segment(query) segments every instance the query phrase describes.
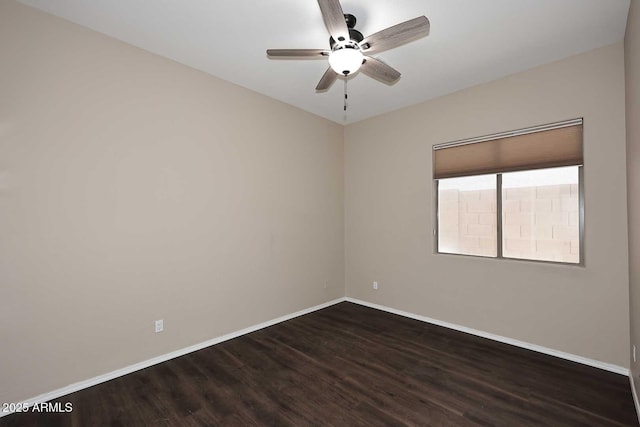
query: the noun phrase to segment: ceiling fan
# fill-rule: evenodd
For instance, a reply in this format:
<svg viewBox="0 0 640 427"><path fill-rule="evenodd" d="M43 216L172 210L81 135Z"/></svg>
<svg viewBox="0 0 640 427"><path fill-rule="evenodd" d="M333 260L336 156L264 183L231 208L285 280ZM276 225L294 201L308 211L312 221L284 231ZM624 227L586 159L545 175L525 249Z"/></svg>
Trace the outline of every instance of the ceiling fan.
<svg viewBox="0 0 640 427"><path fill-rule="evenodd" d="M318 0L324 22L330 35L330 50L324 49L267 49L268 58L302 58L306 59L328 57L330 67L326 71L316 87L316 91L324 91L329 89L339 75L350 76L360 69L367 75L388 84L392 84L400 78L401 73L383 62L369 55L387 50L428 35L430 27L429 20L424 16L412 19L380 31L365 38L359 31L354 29L356 22L355 16L343 13L339 0Z"/></svg>

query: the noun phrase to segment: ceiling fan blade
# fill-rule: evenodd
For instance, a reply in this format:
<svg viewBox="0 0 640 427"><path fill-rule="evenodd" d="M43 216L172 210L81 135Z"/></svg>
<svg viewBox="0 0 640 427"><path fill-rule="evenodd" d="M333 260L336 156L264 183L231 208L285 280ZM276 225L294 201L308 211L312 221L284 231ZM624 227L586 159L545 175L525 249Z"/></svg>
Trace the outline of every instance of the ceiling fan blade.
<svg viewBox="0 0 640 427"><path fill-rule="evenodd" d="M339 0L318 0L324 22L331 36L337 41L341 41L350 40L349 33L342 8L340 4Z"/></svg>
<svg viewBox="0 0 640 427"><path fill-rule="evenodd" d="M330 52L324 49L268 49L266 52L268 57L315 57L319 58L329 56Z"/></svg>
<svg viewBox="0 0 640 427"><path fill-rule="evenodd" d="M377 53L409 42L428 35L430 30L430 22L424 15L393 26L373 34L365 38L360 45L367 54Z"/></svg>
<svg viewBox="0 0 640 427"><path fill-rule="evenodd" d="M331 86L337 79L338 75L333 70L330 66L324 74L316 87L316 91L324 91L328 90Z"/></svg>
<svg viewBox="0 0 640 427"><path fill-rule="evenodd" d="M383 62L375 58L366 56L364 62L360 68L364 73L373 78L381 81L388 84L392 84L400 78L401 73Z"/></svg>

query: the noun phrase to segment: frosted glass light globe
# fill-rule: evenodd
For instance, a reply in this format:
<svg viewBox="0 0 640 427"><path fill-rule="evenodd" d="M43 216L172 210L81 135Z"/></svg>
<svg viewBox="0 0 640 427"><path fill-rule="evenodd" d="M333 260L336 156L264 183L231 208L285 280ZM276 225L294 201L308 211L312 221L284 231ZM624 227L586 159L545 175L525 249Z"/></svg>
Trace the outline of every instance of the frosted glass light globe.
<svg viewBox="0 0 640 427"><path fill-rule="evenodd" d="M345 47L339 48L332 51L329 57L329 63L332 69L337 73L341 75L347 75L355 73L361 67L363 60L363 54L359 49L346 46Z"/></svg>

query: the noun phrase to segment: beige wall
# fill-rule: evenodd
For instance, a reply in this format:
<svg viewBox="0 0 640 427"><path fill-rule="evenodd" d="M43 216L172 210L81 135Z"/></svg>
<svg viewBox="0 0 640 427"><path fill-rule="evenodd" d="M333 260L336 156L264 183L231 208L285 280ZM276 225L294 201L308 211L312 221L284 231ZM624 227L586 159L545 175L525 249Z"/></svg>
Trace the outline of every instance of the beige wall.
<svg viewBox="0 0 640 427"><path fill-rule="evenodd" d="M631 4L628 20L625 43L626 100L627 162L628 210L629 238L630 279L631 343L636 345L638 359L640 363L640 5L638 1L634 0ZM632 362L631 366L636 388L640 390L638 379L640 372L640 364Z"/></svg>
<svg viewBox="0 0 640 427"><path fill-rule="evenodd" d="M7 0L0 2L0 264L0 402L14 402L343 296L343 129L339 125L21 5ZM153 334L153 320L164 318L165 332Z"/></svg>
<svg viewBox="0 0 640 427"><path fill-rule="evenodd" d="M348 296L616 365L628 367L629 331L626 188L625 165L624 70L623 45L619 43L418 105L348 126L345 130L345 230L346 290ZM563 120L584 117L585 197L585 267L433 254L432 227L434 223L431 154L433 144ZM379 291L372 290L372 280L379 281Z"/></svg>

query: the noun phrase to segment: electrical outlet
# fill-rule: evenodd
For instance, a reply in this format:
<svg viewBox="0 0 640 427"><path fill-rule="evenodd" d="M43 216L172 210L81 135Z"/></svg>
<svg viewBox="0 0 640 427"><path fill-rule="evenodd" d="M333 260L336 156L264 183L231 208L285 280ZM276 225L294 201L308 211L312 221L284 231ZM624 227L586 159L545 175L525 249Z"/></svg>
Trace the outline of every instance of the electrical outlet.
<svg viewBox="0 0 640 427"><path fill-rule="evenodd" d="M378 283L379 282L375 281L373 283L373 288L374 290L378 290Z"/></svg>
<svg viewBox="0 0 640 427"><path fill-rule="evenodd" d="M635 364L636 360L636 347L637 346L633 345L633 361Z"/></svg>
<svg viewBox="0 0 640 427"><path fill-rule="evenodd" d="M163 319L161 319L155 321L155 332L158 333L163 331Z"/></svg>
<svg viewBox="0 0 640 427"><path fill-rule="evenodd" d="M325 280L324 285L324 289L327 289L328 288L328 284Z"/></svg>

